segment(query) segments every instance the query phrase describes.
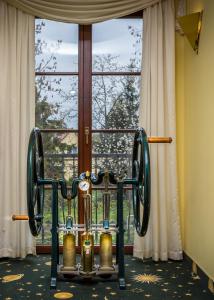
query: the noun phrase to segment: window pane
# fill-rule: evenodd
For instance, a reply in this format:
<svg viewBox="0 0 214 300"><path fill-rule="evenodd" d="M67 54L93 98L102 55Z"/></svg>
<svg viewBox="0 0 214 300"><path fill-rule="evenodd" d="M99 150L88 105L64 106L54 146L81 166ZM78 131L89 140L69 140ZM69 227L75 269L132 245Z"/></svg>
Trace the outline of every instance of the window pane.
<svg viewBox="0 0 214 300"><path fill-rule="evenodd" d="M94 24L92 28L93 38L92 43L93 67L93 71L141 71L142 43L142 34L143 20L139 18L135 19L127 19L119 19L111 20L96 24Z"/></svg>
<svg viewBox="0 0 214 300"><path fill-rule="evenodd" d="M45 188L45 192L44 211L43 227L40 234L36 239L37 246L38 245L51 245L51 232L52 222L51 201L51 189ZM60 189L58 192L59 198L58 196L59 206L59 224L64 224L64 215L66 218L67 214L67 203L65 199L61 196ZM74 199L72 199L72 205L71 214L73 218L74 223L77 223L78 213L78 204L77 197ZM59 235L59 241L62 246L63 243L63 236L61 232ZM64 209L64 213L63 215L63 211Z"/></svg>
<svg viewBox="0 0 214 300"><path fill-rule="evenodd" d="M132 150L134 137L134 133L99 133L92 133L92 172L97 173L101 170L107 169L113 171L117 176L120 175L130 177L132 176ZM124 240L125 244L133 244L134 230L132 200L132 192L129 186L129 189L124 190L124 225L125 229ZM93 206L92 215L94 224L95 223L101 224L103 217L103 209L102 204L103 190L97 189L94 186L92 196ZM117 224L116 214L117 210L117 203L116 199L117 195L117 190L111 190L112 185L110 183L109 189L111 193L111 195L110 224ZM98 233L95 237L95 242L99 245L99 236ZM113 243L117 242L116 241L115 235L113 235Z"/></svg>
<svg viewBox="0 0 214 300"><path fill-rule="evenodd" d="M58 22L41 19L35 19L35 55L36 71L38 72L51 71L49 72L62 71L73 71L78 72L78 25Z"/></svg>
<svg viewBox="0 0 214 300"><path fill-rule="evenodd" d="M78 176L78 137L77 133L42 133L43 142L44 150L44 154L45 178L54 178L55 176L58 178L64 178L68 186L71 184L73 178ZM46 185L45 191L44 212L44 217L42 234L37 238L37 244L51 244L51 226L52 222L51 203L51 189L48 189ZM62 198L60 190L58 191L59 199L59 220L60 224L64 223L64 218L62 217L67 215L67 202ZM72 214L74 222L77 223L78 211L78 203L77 198L72 200ZM62 243L62 236L60 236L60 243Z"/></svg>
<svg viewBox="0 0 214 300"><path fill-rule="evenodd" d="M124 227L125 231L124 236L124 242L127 246L127 244L132 244L134 239L134 233L132 203L132 191L128 189L124 190L124 203L123 201L124 209ZM93 223L98 224L102 224L103 222L103 205L102 203L103 191L95 188L92 192L92 219ZM118 191L109 189L111 193L110 220L109 220L111 225L116 224L117 224L117 192ZM99 244L100 236L98 233L95 233L95 244ZM116 242L116 234L112 233L112 240L115 245Z"/></svg>
<svg viewBox="0 0 214 300"><path fill-rule="evenodd" d="M104 170L106 168L112 171L118 175L126 173L128 177L131 177L132 163L132 150L133 144L134 134L130 133L92 133L92 172L96 173L100 170Z"/></svg>
<svg viewBox="0 0 214 300"><path fill-rule="evenodd" d="M135 128L138 126L139 110L140 79L140 76L135 76L132 75L128 76L93 76L92 85L92 129L107 129L111 128L116 129Z"/></svg>
<svg viewBox="0 0 214 300"><path fill-rule="evenodd" d="M78 133L42 133L43 141L45 161L45 178L52 178L55 176L58 178L64 178L68 183L72 181L72 177L73 178L78 176Z"/></svg>
<svg viewBox="0 0 214 300"><path fill-rule="evenodd" d="M77 129L78 125L78 76L47 76L43 75L41 76L36 76L36 125L40 128L72 128Z"/></svg>

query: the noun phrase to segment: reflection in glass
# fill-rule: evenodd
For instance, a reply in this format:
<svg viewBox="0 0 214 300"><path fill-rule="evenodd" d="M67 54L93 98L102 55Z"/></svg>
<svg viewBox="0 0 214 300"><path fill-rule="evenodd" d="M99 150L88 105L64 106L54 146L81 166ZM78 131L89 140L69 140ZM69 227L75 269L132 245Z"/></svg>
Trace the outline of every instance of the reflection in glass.
<svg viewBox="0 0 214 300"><path fill-rule="evenodd" d="M78 24L71 24L41 19L35 19L35 58L36 72L44 72L69 71L78 72Z"/></svg>
<svg viewBox="0 0 214 300"><path fill-rule="evenodd" d="M40 128L72 128L77 129L78 123L78 76L47 76L43 75L41 76L36 76L36 126Z"/></svg>
<svg viewBox="0 0 214 300"><path fill-rule="evenodd" d="M132 75L128 76L93 76L92 87L92 125L93 129L110 129L108 128L117 129L124 129L129 128L129 129L138 127L139 110L140 84L141 76L135 76Z"/></svg>
<svg viewBox="0 0 214 300"><path fill-rule="evenodd" d="M92 46L93 71L105 72L112 71L141 71L142 43L142 38L143 22L142 18L132 19L125 19L116 19L107 21L93 25L92 30L93 43Z"/></svg>

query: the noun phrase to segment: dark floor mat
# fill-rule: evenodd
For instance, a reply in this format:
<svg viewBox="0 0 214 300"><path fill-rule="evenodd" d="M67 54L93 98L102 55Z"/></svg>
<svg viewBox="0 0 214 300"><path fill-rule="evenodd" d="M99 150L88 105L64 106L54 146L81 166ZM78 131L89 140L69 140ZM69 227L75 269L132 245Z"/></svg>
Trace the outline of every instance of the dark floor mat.
<svg viewBox="0 0 214 300"><path fill-rule="evenodd" d="M50 255L40 255L36 257L30 256L23 260L5 259L0 259L0 299L14 300L25 299L39 300L53 299L57 296L61 299L72 299L83 300L94 299L98 300L129 299L141 300L145 299L154 300L189 299L200 300L198 299L209 300L214 299L214 295L207 289L206 283L198 276L191 276L191 265L189 261L185 259L184 261L180 262L169 261L156 263L150 260L142 262L141 260L135 259L130 256L125 256L126 268L126 282L127 286L126 290L120 291L117 280L111 279L92 280L91 282L86 282L82 280L66 281L58 281L57 290L49 290L50 278ZM15 277L10 276L15 275ZM9 280L16 279L12 281Z"/></svg>

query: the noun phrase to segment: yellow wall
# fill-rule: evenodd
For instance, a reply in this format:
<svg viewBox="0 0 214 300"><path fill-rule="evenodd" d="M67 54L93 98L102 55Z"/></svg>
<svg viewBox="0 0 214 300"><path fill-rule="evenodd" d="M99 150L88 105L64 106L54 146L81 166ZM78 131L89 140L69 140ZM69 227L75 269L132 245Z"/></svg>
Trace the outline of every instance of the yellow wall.
<svg viewBox="0 0 214 300"><path fill-rule="evenodd" d="M177 140L178 160L179 166L178 170L179 174L180 202L182 225L182 231L184 251L199 265L210 278L214 279L214 0L187 0L187 13L204 10L202 24L202 30L200 38L199 55L195 54L186 38L180 36L176 33L176 85L177 107L177 125L178 135Z"/></svg>

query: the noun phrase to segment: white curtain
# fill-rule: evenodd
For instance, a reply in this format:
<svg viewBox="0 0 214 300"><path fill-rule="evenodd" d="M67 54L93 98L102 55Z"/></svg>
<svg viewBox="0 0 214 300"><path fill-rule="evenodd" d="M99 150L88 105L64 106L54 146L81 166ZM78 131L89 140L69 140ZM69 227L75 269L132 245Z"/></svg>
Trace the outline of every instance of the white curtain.
<svg viewBox="0 0 214 300"><path fill-rule="evenodd" d="M143 57L142 86L142 96L140 110L140 126L143 126L147 132L148 136L171 136L173 140L172 144L154 144L150 145L151 172L151 211L149 227L147 234L144 238L140 238L135 234L134 249L134 257L145 258L152 257L154 261L161 260L166 260L169 258L177 260L182 258L182 248L180 230L177 183L176 156L176 129L175 100L175 31L174 0L165 0L144 10Z"/></svg>
<svg viewBox="0 0 214 300"><path fill-rule="evenodd" d="M27 13L41 18L45 18L59 21L75 23L80 24L90 24L124 16L138 11L143 9L162 0L77 0L32 0L5 0L10 4L18 8Z"/></svg>
<svg viewBox="0 0 214 300"><path fill-rule="evenodd" d="M29 230L28 222L14 222L10 219L13 213L20 214L26 214L27 209L26 204L26 159L28 140L30 131L34 124L35 105L34 78L34 18L29 16L15 8L10 6L5 2L0 0L0 102L0 257L24 257L29 253L35 253L35 246Z"/></svg>

